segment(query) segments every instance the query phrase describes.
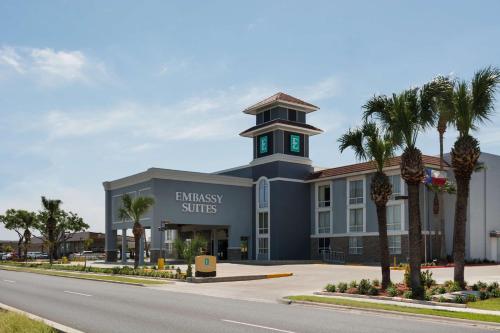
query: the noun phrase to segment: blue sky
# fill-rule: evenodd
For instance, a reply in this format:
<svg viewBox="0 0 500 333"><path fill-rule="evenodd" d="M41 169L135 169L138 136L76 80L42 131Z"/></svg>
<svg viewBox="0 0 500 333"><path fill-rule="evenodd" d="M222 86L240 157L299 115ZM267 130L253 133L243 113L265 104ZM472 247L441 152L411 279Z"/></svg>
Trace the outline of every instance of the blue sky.
<svg viewBox="0 0 500 333"><path fill-rule="evenodd" d="M438 74L450 74L468 80L475 70L490 64L500 66L499 21L500 1L344 1L145 1L1 1L0 6L0 137L0 212L9 208L40 209L40 195L63 199L64 208L78 213L97 231L104 230L104 194L102 182L156 167L209 172L246 164L252 157L250 140L236 135L253 124L253 117L240 113L242 109L280 90L317 105L322 109L308 118L310 123L324 129L325 133L311 139L311 157L315 165L331 167L354 162L351 152L339 154L336 141L341 134L360 121L361 105L374 94L395 92L428 81ZM495 116L492 122L478 133L483 151L500 154L500 116ZM437 134L430 130L420 137L420 146L425 154L438 154ZM453 143L455 132L447 132L446 149ZM0 239L16 237L0 228Z"/></svg>

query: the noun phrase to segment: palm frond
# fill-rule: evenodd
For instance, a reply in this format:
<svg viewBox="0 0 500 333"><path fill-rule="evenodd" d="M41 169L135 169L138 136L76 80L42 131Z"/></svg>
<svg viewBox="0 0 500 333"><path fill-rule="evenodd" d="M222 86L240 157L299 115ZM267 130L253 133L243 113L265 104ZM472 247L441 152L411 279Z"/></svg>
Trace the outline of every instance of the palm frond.
<svg viewBox="0 0 500 333"><path fill-rule="evenodd" d="M472 100L472 107L474 122L482 123L488 120L494 110L495 95L497 87L500 83L500 69L489 66L476 72L471 82Z"/></svg>
<svg viewBox="0 0 500 333"><path fill-rule="evenodd" d="M357 159L362 160L367 159L365 150L363 146L363 139L364 135L362 130L358 128L359 129L349 129L348 132L341 136L338 140L339 144L340 142L339 148L341 153L348 148L352 148L354 152Z"/></svg>

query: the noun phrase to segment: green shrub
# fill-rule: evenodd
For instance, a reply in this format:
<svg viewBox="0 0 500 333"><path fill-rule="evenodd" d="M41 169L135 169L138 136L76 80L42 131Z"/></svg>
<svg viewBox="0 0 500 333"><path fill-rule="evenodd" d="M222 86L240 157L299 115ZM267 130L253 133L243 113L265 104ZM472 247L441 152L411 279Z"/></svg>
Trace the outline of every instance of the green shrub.
<svg viewBox="0 0 500 333"><path fill-rule="evenodd" d="M379 279L375 279L372 281L372 285L375 287L380 287L380 283Z"/></svg>
<svg viewBox="0 0 500 333"><path fill-rule="evenodd" d="M347 291L348 287L347 283L343 282L341 282L337 284L337 286L338 292L343 293L345 293Z"/></svg>
<svg viewBox="0 0 500 333"><path fill-rule="evenodd" d="M432 279L433 274L431 271L427 270L423 271L422 270L420 274L421 280L421 282L423 286L429 288L437 283L436 282L433 278Z"/></svg>
<svg viewBox="0 0 500 333"><path fill-rule="evenodd" d="M500 289L499 283L497 282L494 282L490 283L487 287L487 291L491 292L497 289Z"/></svg>
<svg viewBox="0 0 500 333"><path fill-rule="evenodd" d="M356 280L352 280L349 284L349 288L357 288L358 286L358 284Z"/></svg>
<svg viewBox="0 0 500 333"><path fill-rule="evenodd" d="M367 293L369 295L375 296L378 295L379 291L375 286L370 286L370 287Z"/></svg>
<svg viewBox="0 0 500 333"><path fill-rule="evenodd" d="M481 300L485 300L489 298L490 296L489 292L482 290L478 293L480 293L479 296L479 297Z"/></svg>
<svg viewBox="0 0 500 333"><path fill-rule="evenodd" d="M462 289L459 283L453 281L446 286L446 291L448 292L452 292L461 291Z"/></svg>
<svg viewBox="0 0 500 333"><path fill-rule="evenodd" d="M325 288L326 291L329 292L336 292L336 286L333 284L327 284Z"/></svg>
<svg viewBox="0 0 500 333"><path fill-rule="evenodd" d="M428 289L427 289L424 294L424 300L429 301L433 300L432 299L433 294L432 290Z"/></svg>
<svg viewBox="0 0 500 333"><path fill-rule="evenodd" d="M463 296L459 295L458 294L455 298L455 303L462 304L466 301L465 300Z"/></svg>
<svg viewBox="0 0 500 333"><path fill-rule="evenodd" d="M497 298L500 297L500 289L495 289L490 292L491 297Z"/></svg>
<svg viewBox="0 0 500 333"><path fill-rule="evenodd" d="M414 296L413 295L411 290L408 290L404 292L403 295L404 298L410 299Z"/></svg>
<svg viewBox="0 0 500 333"><path fill-rule="evenodd" d="M442 302L443 303L448 301L446 297L445 299L445 297L441 295L438 300L438 302Z"/></svg>
<svg viewBox="0 0 500 333"><path fill-rule="evenodd" d="M368 294L369 289L373 286L372 285L369 279L361 279L359 284L358 289L359 294L363 294L364 295Z"/></svg>
<svg viewBox="0 0 500 333"><path fill-rule="evenodd" d="M477 297L473 294L467 294L466 300L464 300L468 303L471 302L475 302L477 301Z"/></svg>
<svg viewBox="0 0 500 333"><path fill-rule="evenodd" d="M485 283L481 281L479 281L471 286L472 290L477 291L483 290L487 288L488 285Z"/></svg>
<svg viewBox="0 0 500 333"><path fill-rule="evenodd" d="M393 286L389 286L386 290L387 294L391 297L395 297L398 296L398 290L392 285Z"/></svg>

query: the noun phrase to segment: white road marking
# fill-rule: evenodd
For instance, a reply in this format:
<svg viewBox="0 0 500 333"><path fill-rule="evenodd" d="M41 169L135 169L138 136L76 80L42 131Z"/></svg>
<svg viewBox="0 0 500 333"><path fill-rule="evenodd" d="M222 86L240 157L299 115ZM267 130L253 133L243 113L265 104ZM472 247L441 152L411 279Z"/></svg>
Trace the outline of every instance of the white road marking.
<svg viewBox="0 0 500 333"><path fill-rule="evenodd" d="M279 329L270 327L253 324L241 322L230 320L225 319L221 319L222 321L237 324L242 325L259 328L268 330L286 333L296 333L292 331Z"/></svg>
<svg viewBox="0 0 500 333"><path fill-rule="evenodd" d="M7 280L5 279L2 281L10 283L16 283L16 281L11 280Z"/></svg>
<svg viewBox="0 0 500 333"><path fill-rule="evenodd" d="M87 297L91 297L92 295L82 293L69 291L64 291L64 293L73 294Z"/></svg>

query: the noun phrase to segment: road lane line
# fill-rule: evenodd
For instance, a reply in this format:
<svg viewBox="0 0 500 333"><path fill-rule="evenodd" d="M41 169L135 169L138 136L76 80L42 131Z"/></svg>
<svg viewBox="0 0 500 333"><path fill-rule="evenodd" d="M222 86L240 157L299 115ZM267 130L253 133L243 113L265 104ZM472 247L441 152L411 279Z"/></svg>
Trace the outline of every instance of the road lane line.
<svg viewBox="0 0 500 333"><path fill-rule="evenodd" d="M64 291L64 293L73 294L87 297L91 297L92 295L82 293L69 291Z"/></svg>
<svg viewBox="0 0 500 333"><path fill-rule="evenodd" d="M2 281L10 283L16 283L16 281L11 280L7 280L5 279Z"/></svg>
<svg viewBox="0 0 500 333"><path fill-rule="evenodd" d="M273 331L287 333L296 333L292 331L279 329L265 326L248 323L224 319L221 319L222 321L230 323L242 325L259 328Z"/></svg>

